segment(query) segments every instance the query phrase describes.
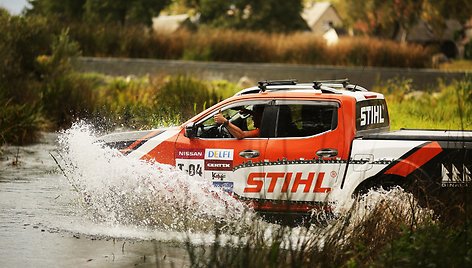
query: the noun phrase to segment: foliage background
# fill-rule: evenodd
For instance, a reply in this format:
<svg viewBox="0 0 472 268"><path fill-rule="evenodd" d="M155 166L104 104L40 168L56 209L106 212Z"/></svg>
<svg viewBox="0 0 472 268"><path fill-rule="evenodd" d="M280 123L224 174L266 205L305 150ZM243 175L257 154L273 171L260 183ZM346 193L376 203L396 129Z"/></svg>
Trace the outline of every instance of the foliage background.
<svg viewBox="0 0 472 268"><path fill-rule="evenodd" d="M201 12L207 27L198 32L181 32L171 35L153 32L148 27L151 17L168 6L169 1L32 0L33 9L24 16L12 16L0 8L0 143L25 144L37 141L41 131L66 128L77 119L87 119L106 131L118 126L137 129L179 124L187 118L237 91L239 87L225 81L203 81L190 77L110 77L97 74L76 73L73 68L73 60L80 55L162 58L173 59L210 60L379 66L426 67L432 52L416 45L400 44L388 41L399 27L407 28L417 19L429 14L431 21L441 25L451 12L462 18L463 14L470 14L470 1L375 1L337 1L338 9L352 15L347 21L367 37L342 40L338 46L329 47L319 40L302 33L292 32L303 28L299 20L301 1L227 1L183 0L179 2L188 12ZM466 267L471 265L470 239L471 235L470 212L464 207L465 217L430 219L420 223L416 217L403 216L402 211L415 213L414 208L393 207L390 202L382 202L371 209L374 213L357 223L348 215L340 232L328 232L323 241L316 240L321 236L306 236L308 240L298 240L301 250L285 250L281 247L286 229L282 227L272 232L274 236L268 241L263 239L265 232L253 226L248 240L240 240L229 247L219 246L217 237L211 248L188 247L194 266L227 266L231 264L262 266L375 266L445 266ZM393 128L435 128L472 129L472 78L468 76L463 80L418 94L409 80L385 81L375 89L386 94ZM277 20L267 14L277 15L282 12L287 15Z"/></svg>

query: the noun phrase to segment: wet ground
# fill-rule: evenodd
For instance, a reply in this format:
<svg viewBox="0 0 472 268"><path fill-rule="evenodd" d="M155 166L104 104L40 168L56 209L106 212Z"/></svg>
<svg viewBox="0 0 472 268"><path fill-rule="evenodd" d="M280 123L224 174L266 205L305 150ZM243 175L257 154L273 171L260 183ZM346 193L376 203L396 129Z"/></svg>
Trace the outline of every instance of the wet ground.
<svg viewBox="0 0 472 268"><path fill-rule="evenodd" d="M90 220L77 207L77 195L65 177L61 175L56 164L50 154L57 149L56 134L45 134L41 143L24 147L3 147L0 164L0 267L128 267L132 266L143 267L186 267L189 263L183 242L174 242L166 237L168 233L140 227L112 225L105 223L97 223Z"/></svg>

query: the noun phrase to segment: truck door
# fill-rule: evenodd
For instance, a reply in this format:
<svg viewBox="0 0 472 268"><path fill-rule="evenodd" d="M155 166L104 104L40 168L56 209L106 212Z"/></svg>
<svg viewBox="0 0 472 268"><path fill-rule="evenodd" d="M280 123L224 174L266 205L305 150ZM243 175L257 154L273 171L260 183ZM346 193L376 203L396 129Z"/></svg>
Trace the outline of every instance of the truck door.
<svg viewBox="0 0 472 268"><path fill-rule="evenodd" d="M207 179L212 181L214 186L220 187L224 190L237 196L252 198L264 198L265 194L263 188L262 182L255 176L249 179L255 182L256 187L248 189L245 181L248 179L249 171L241 167L263 161L268 138L247 138L239 140L231 136L224 126L215 124L213 116L220 111L215 109L209 111L203 118L194 124L195 137L188 137L184 132L180 133L176 141L176 149L175 153L176 167L187 172L191 175L199 175ZM245 131L249 131L254 129L254 123L252 119L252 112L255 106L265 106L268 101L242 101L229 104L221 109L222 114L233 123ZM251 170L250 172L262 173L262 166Z"/></svg>
<svg viewBox="0 0 472 268"><path fill-rule="evenodd" d="M345 139L343 125L340 121L341 116L338 101L293 101L277 100L271 108L275 119L274 135L268 139L264 166L265 180L265 194L267 199L278 200L321 202L326 201L334 183L342 178L340 174L341 168L348 160L348 151L344 147Z"/></svg>

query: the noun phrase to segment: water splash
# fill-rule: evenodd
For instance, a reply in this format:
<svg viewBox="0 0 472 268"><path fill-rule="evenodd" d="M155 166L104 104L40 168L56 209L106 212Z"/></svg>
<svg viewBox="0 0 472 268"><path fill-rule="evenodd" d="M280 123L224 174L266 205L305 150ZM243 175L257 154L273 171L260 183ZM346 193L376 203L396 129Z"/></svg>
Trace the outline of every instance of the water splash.
<svg viewBox="0 0 472 268"><path fill-rule="evenodd" d="M151 229L165 234L174 233L181 241L186 240L180 231L195 232L211 235L217 227L222 238L231 240L233 235L240 237L250 236L255 232L263 232L263 239L269 239L278 230L279 226L260 221L247 206L212 186L210 182L200 177L190 177L185 173L171 166L129 158L97 141L96 135L91 126L83 123L77 123L59 135L59 143L61 147L61 165L67 178L78 194L81 205L94 222L103 223L119 228L110 235L121 232L127 226L134 226L139 231ZM325 224L291 228L284 238L286 246L298 244L301 240L313 241L314 244L324 244L326 238L332 238L334 234L342 232L341 244L364 225L367 219L372 218L375 213L379 213L386 229L392 223L400 221L407 225L418 224L431 218L431 211L421 208L410 194L405 192L400 187L388 191L382 190L373 190L356 200L350 200L336 211L336 217L328 219ZM156 233L138 236L153 238ZM319 213L313 213L318 218L322 218ZM193 237L192 241L199 240Z"/></svg>
<svg viewBox="0 0 472 268"><path fill-rule="evenodd" d="M219 189L212 186L210 182L200 177L191 177L171 166L153 162L147 162L127 157L97 141L95 134L91 126L84 123L76 123L69 129L60 134L58 140L61 147L61 166L70 183L78 193L82 206L95 222L102 222L113 225L130 225L150 227L161 230L176 231L208 231L214 229L216 224L219 228L243 222L252 217L252 212L242 203L236 200Z"/></svg>

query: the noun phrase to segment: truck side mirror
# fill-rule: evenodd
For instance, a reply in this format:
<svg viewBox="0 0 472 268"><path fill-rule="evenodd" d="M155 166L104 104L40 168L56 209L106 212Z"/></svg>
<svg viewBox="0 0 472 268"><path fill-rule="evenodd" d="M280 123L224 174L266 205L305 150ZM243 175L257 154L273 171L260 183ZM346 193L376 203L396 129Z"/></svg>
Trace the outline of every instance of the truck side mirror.
<svg viewBox="0 0 472 268"><path fill-rule="evenodd" d="M188 138L195 138L197 135L197 127L194 122L189 122L185 127L185 136Z"/></svg>

